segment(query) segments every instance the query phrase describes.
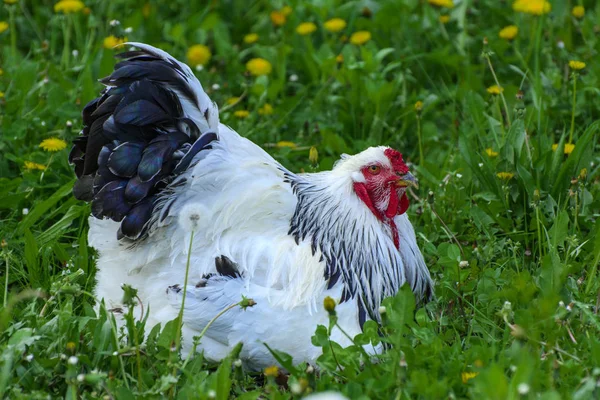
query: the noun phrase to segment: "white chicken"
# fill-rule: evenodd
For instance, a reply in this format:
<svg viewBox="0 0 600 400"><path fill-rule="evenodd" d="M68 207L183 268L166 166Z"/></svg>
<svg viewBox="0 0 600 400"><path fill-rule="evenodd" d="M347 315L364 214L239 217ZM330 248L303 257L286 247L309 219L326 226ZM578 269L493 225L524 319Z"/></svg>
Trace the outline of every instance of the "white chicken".
<svg viewBox="0 0 600 400"><path fill-rule="evenodd" d="M149 326L175 319L181 306L190 241L192 237L188 287L185 301L183 335L184 351L189 351L193 338L220 312L245 296L257 302L251 309L233 308L215 320L199 344L208 359L220 360L239 342L243 343L241 357L251 369L261 369L275 362L266 346L291 354L296 362L315 362L321 349L312 345L310 339L318 324L327 325L328 316L322 305L327 295L336 300L339 325L351 336L358 334L367 319L380 320L379 309L385 297L394 295L407 282L420 300L430 298L433 284L406 213L408 202L405 190L416 182L398 151L385 147L373 147L353 156L343 155L331 171L309 174L293 174L258 146L219 122L218 111L189 68L163 51L141 43L129 43L141 50L122 53L113 73L102 81L107 87L99 98L87 104L83 112L84 130L76 140L70 156L78 178L73 195L92 204L88 243L99 252L96 294L116 313L120 312L123 283L136 287L142 304L135 313L139 317L145 307ZM343 345L351 344L341 332L334 330L332 339Z"/></svg>

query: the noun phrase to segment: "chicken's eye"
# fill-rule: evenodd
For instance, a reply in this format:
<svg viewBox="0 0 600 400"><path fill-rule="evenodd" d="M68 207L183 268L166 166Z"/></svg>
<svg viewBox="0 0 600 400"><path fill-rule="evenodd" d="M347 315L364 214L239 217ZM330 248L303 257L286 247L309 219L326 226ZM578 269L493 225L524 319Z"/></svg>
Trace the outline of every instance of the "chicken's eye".
<svg viewBox="0 0 600 400"><path fill-rule="evenodd" d="M381 167L377 165L370 165L368 168L368 170L370 173L374 175L379 174Z"/></svg>

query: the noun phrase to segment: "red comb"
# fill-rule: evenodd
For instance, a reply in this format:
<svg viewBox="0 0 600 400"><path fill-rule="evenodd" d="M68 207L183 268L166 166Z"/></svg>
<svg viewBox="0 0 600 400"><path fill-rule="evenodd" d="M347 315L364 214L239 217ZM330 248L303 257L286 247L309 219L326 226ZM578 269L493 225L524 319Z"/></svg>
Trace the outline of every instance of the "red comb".
<svg viewBox="0 0 600 400"><path fill-rule="evenodd" d="M391 148L387 148L384 152L385 156L390 160L392 167L395 171L402 173L408 173L409 169L406 165L403 160L402 154L398 151Z"/></svg>

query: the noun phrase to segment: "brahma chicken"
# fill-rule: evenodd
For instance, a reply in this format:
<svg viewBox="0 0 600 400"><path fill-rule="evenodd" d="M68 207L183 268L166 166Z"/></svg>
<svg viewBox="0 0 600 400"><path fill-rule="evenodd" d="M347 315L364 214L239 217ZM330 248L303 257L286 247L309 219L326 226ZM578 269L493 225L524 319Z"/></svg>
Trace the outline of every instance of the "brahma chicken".
<svg viewBox="0 0 600 400"><path fill-rule="evenodd" d="M106 86L100 97L90 102L83 110L83 129L69 156L78 178L73 190L76 198L91 202L89 244L99 252L96 295L117 313L121 310L122 284L136 287L141 304L134 312L138 318L145 308L150 326L175 319L180 310L189 255L189 278L183 316L183 351L190 351L192 340L216 315L245 296L257 302L253 308L233 307L213 322L198 347L211 360L223 359L238 342L244 344L240 356L252 370L263 368L276 362L266 346L291 354L295 362L315 362L321 351L310 342L317 325L329 323L323 304L325 297L335 298L340 326L351 336L358 334L366 320L381 321L379 312L383 298L395 295L406 282L420 300L430 298L433 284L407 215L407 188L417 183L399 152L389 147L371 147L353 156L343 155L331 171L302 174L290 172L260 147L219 122L218 110L188 66L161 50L145 44L128 43L140 50L121 53L112 75L100 81ZM350 345L348 338L335 328L331 339L343 345Z"/></svg>

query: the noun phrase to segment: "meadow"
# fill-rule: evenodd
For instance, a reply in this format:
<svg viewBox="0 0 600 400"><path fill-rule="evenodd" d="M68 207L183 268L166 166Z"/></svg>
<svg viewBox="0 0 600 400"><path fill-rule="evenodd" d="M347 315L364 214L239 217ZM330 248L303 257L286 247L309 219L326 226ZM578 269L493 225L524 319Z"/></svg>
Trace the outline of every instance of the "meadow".
<svg viewBox="0 0 600 400"><path fill-rule="evenodd" d="M5 398L80 398L277 399L300 398L314 392L337 391L352 399L464 398L491 399L584 399L600 397L600 223L600 141L600 3L593 0L495 0L267 1L259 0L191 1L2 0L0 12L0 392ZM235 352L217 366L198 356L182 359L174 349L175 322L157 328L131 318L121 331L103 308L96 314L94 252L87 244L89 206L72 198L73 172L67 160L70 144L81 129L81 109L103 89L98 80L112 72L119 44L129 40L157 45L190 65L221 112L221 120L261 146L293 171L328 170L340 155L383 144L400 150L420 181L408 211L435 283L435 300L418 309L409 289L387 300L381 335L372 321L347 349L329 341L330 327L319 327L311 341L325 350L316 368L293 364L285 354L276 355L289 373L287 385L280 385L277 366L256 374L242 370ZM386 342L390 349L375 362L362 357L360 344Z"/></svg>

